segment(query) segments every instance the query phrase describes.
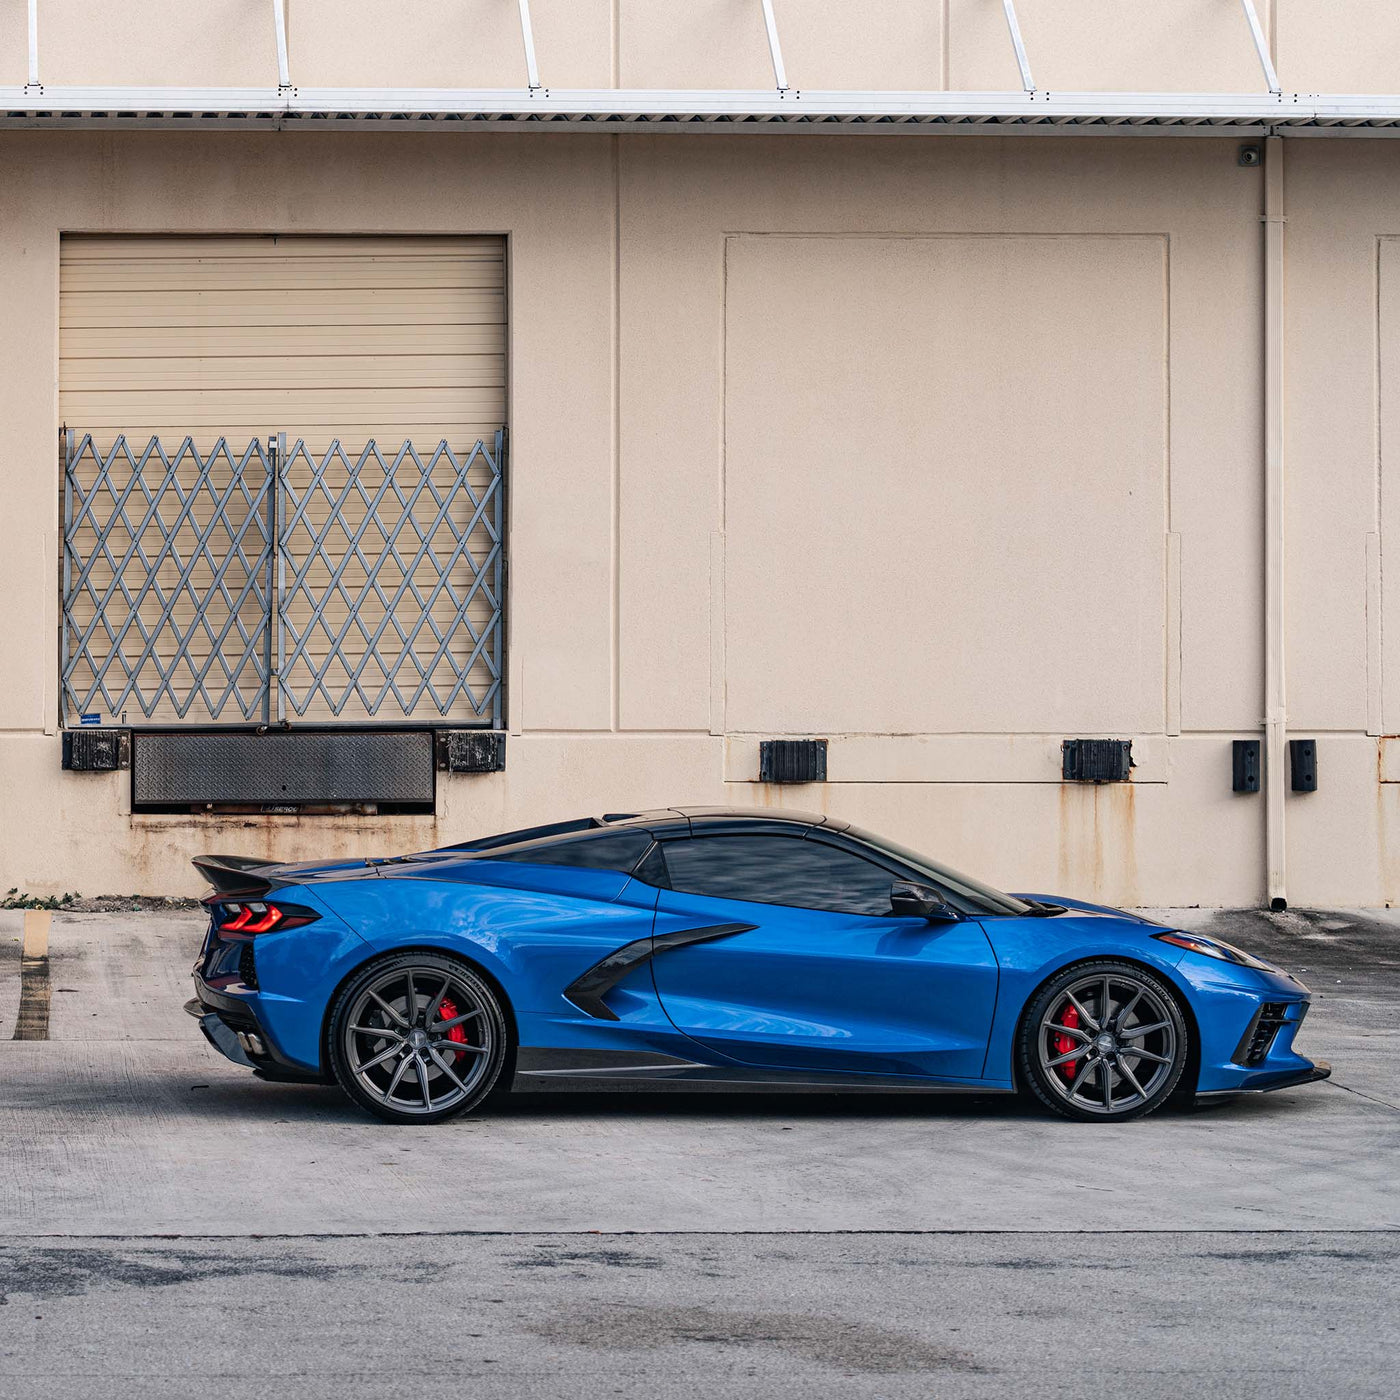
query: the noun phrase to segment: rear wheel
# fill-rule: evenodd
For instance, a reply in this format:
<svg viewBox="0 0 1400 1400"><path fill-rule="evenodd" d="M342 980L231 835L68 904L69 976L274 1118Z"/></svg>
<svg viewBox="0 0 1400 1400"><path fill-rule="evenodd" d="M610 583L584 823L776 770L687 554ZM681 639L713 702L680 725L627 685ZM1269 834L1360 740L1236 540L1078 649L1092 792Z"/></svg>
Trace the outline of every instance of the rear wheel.
<svg viewBox="0 0 1400 1400"><path fill-rule="evenodd" d="M497 996L481 978L457 960L433 953L410 953L383 960L365 969L340 993L331 1017L331 1061L338 1082L349 1096L372 1113L395 1123L434 1123L473 1109L492 1091L508 1055L508 1028Z"/></svg>
<svg viewBox="0 0 1400 1400"><path fill-rule="evenodd" d="M1189 1048L1187 1025L1173 993L1161 978L1133 964L1106 961L1078 965L1056 976L1040 990L1025 1014L1018 1036L1018 1060L1022 1080L1049 1107L1069 1118L1096 1121L1123 1121L1154 1111L1174 1092L1186 1066Z"/></svg>

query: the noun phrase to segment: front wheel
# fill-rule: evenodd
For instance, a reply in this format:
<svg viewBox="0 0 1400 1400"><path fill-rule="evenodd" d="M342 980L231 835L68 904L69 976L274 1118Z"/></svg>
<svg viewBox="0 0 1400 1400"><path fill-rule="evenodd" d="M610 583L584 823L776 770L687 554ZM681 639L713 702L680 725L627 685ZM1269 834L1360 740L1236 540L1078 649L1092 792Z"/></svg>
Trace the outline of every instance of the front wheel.
<svg viewBox="0 0 1400 1400"><path fill-rule="evenodd" d="M433 953L407 953L372 964L351 981L338 996L331 1018L330 1057L338 1083L354 1101L378 1116L394 1123L435 1123L473 1109L491 1092L507 1059L508 1029L498 998L481 978L457 960Z"/></svg>
<svg viewBox="0 0 1400 1400"><path fill-rule="evenodd" d="M1044 1104L1066 1117L1090 1121L1123 1121L1153 1112L1176 1090L1188 1059L1188 1028L1174 994L1160 977L1132 964L1105 961L1077 965L1052 978L1036 995L1022 1020L1017 1049L1021 1078Z"/></svg>

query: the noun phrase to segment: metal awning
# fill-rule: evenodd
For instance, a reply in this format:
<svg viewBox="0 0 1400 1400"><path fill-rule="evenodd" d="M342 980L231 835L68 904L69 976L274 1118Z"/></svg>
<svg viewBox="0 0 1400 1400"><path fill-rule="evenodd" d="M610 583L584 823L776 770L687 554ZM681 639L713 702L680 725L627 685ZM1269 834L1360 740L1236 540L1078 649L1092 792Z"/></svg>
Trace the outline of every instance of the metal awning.
<svg viewBox="0 0 1400 1400"><path fill-rule="evenodd" d="M720 129L1054 133L1154 132L1176 134L1400 134L1400 96L1283 92L1252 0L1240 0L1267 92L1248 94L1193 92L1057 92L1037 88L1013 0L1001 0L1023 89L1009 92L913 91L809 91L789 82L773 0L759 0L774 78L773 88L753 90L557 89L541 81L528 0L518 0L525 86L501 89L314 88L295 85L289 69L284 0L272 0L278 69L276 85L240 88L51 86L40 81L37 0L28 0L28 82L23 86L0 86L0 128L63 128L144 126L291 129L346 125L371 129L446 128L703 131Z"/></svg>
<svg viewBox="0 0 1400 1400"><path fill-rule="evenodd" d="M618 130L817 129L1038 132L1145 130L1176 133L1265 132L1279 128L1298 134L1400 133L1400 96L1063 93L828 92L496 89L487 90L277 89L53 87L38 93L0 86L0 127L114 127L121 126L316 128L334 124L390 128L448 126Z"/></svg>

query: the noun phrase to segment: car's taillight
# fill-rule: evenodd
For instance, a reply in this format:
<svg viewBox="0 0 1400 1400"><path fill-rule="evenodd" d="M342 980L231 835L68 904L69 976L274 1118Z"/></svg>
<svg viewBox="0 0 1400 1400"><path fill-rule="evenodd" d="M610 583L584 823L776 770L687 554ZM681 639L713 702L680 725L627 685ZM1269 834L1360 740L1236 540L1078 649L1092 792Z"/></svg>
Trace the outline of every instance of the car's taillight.
<svg viewBox="0 0 1400 1400"><path fill-rule="evenodd" d="M321 917L315 910L299 905L258 901L218 904L217 927L219 933L237 933L253 935L293 928L309 924Z"/></svg>

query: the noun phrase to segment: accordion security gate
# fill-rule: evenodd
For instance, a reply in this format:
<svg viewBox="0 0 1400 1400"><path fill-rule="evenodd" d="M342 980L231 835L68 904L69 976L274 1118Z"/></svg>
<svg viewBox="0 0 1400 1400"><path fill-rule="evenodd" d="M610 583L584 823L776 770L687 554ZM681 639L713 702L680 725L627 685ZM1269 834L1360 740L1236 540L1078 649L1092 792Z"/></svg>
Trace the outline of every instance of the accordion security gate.
<svg viewBox="0 0 1400 1400"><path fill-rule="evenodd" d="M64 433L62 696L66 723L170 725L291 722L502 723L503 431L460 452L443 441L427 452L408 442L389 452L372 440L355 453L335 441L322 453L280 434L235 445L221 437L205 452L187 436L172 448L155 438L137 450L121 435L104 451L89 434Z"/></svg>

